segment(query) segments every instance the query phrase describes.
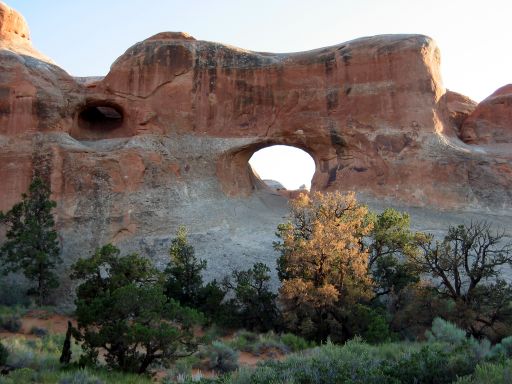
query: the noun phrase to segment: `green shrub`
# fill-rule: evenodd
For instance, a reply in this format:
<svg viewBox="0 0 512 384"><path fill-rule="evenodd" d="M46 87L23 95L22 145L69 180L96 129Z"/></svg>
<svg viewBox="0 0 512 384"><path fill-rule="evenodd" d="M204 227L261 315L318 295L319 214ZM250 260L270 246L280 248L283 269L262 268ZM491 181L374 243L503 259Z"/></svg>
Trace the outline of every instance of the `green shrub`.
<svg viewBox="0 0 512 384"><path fill-rule="evenodd" d="M439 317L435 318L432 324L431 330L426 332L426 335L429 341L433 342L438 341L445 342L454 345L459 345L463 343L467 340L466 332L455 325Z"/></svg>
<svg viewBox="0 0 512 384"><path fill-rule="evenodd" d="M349 333L349 334L361 336L366 342L374 344L391 341L393 339L393 335L389 328L389 324L385 316L385 311L379 308L374 308L367 305L357 304L350 309L350 314L347 318L344 325Z"/></svg>
<svg viewBox="0 0 512 384"><path fill-rule="evenodd" d="M9 352L6 347L2 344L0 342L0 365L5 365L7 361L8 355L9 357Z"/></svg>
<svg viewBox="0 0 512 384"><path fill-rule="evenodd" d="M465 364L465 360L469 363L469 359L465 359L464 355L462 361L452 356L440 346L436 345L426 345L421 350L395 362L385 362L383 372L388 376L396 379L401 383L436 383L440 384L453 382L459 376L471 373L473 368L470 364Z"/></svg>
<svg viewBox="0 0 512 384"><path fill-rule="evenodd" d="M251 353L255 355L259 355L268 352L272 352L276 351L280 353L285 354L313 347L315 343L309 342L302 338L293 334L288 333L283 335L278 335L271 331L264 334L258 334L243 330L236 333L233 339L228 342L228 345L237 350Z"/></svg>
<svg viewBox="0 0 512 384"><path fill-rule="evenodd" d="M0 383L3 384L34 383L38 383L42 382L40 373L35 370L31 368L20 368L22 369L17 369L12 372L8 376L2 377L0 375Z"/></svg>
<svg viewBox="0 0 512 384"><path fill-rule="evenodd" d="M47 335L48 334L48 330L47 329L34 326L33 326L30 331L30 333L34 335L39 337L43 337Z"/></svg>
<svg viewBox="0 0 512 384"><path fill-rule="evenodd" d="M180 305L175 301L164 296L161 276L148 259L135 254L120 257L120 250L113 245L109 244L99 249L89 259L80 259L73 265L71 278L82 282L77 288L76 311L78 326L73 335L77 340L82 341L83 354L80 363L93 366L97 365L100 352L104 355L105 361L110 368L143 375L153 363L167 365L181 356L194 352L197 348L193 332L193 326L200 323L203 318L195 311ZM105 350L104 345L113 346Z"/></svg>
<svg viewBox="0 0 512 384"><path fill-rule="evenodd" d="M458 378L472 373L477 365L479 356L483 354L477 351L486 349L484 343L464 343L458 346L440 342L416 343L388 343L375 346L362 342L362 338L356 338L343 345L335 345L329 342L319 347L313 348L301 353L290 354L286 360L260 362L256 369L240 369L222 383L238 384L295 383L362 383L389 384L428 383L437 384L450 383Z"/></svg>
<svg viewBox="0 0 512 384"><path fill-rule="evenodd" d="M58 384L102 384L105 383L96 376L91 373L86 369L83 369L70 373L59 381Z"/></svg>
<svg viewBox="0 0 512 384"><path fill-rule="evenodd" d="M167 370L166 379L169 383L173 383L177 380L181 382L192 375L192 369L195 367L200 366L202 360L196 355L193 355L176 360L172 368Z"/></svg>
<svg viewBox="0 0 512 384"><path fill-rule="evenodd" d="M485 363L477 366L473 374L459 378L456 382L456 384L505 384L512 383L512 360L508 360L500 363Z"/></svg>
<svg viewBox="0 0 512 384"><path fill-rule="evenodd" d="M238 368L238 359L239 353L229 346L221 342L215 341L209 346L208 350L209 364L209 368L217 372L222 373L226 373L234 371Z"/></svg>
<svg viewBox="0 0 512 384"><path fill-rule="evenodd" d="M242 327L252 330L267 331L280 328L280 315L276 301L277 296L270 287L270 268L266 265L262 263L255 263L250 269L241 271L236 270L232 272L231 277L226 277L223 282L224 286L233 291L234 298L230 300L226 304L236 315Z"/></svg>
<svg viewBox="0 0 512 384"><path fill-rule="evenodd" d="M491 354L492 358L498 358L502 357L504 358L508 358L512 357L512 335L501 340L501 342L495 345L491 350Z"/></svg>
<svg viewBox="0 0 512 384"><path fill-rule="evenodd" d="M172 241L169 252L170 260L164 272L165 280L165 294L168 298L179 302L182 306L186 306L200 311L207 316L210 321L215 321L224 324L226 319L231 316L223 301L227 291L215 280L204 285L202 274L207 266L207 261L196 258L194 248L188 241L186 227L180 226L175 237Z"/></svg>
<svg viewBox="0 0 512 384"><path fill-rule="evenodd" d="M285 333L280 336L281 342L289 348L293 352L297 352L306 349L311 348L315 346L314 342L308 341L301 337L291 333Z"/></svg>
<svg viewBox="0 0 512 384"><path fill-rule="evenodd" d="M244 330L239 330L241 331L236 332L232 340L228 341L229 346L239 351L252 352L254 345L257 341L259 336L256 333Z"/></svg>
<svg viewBox="0 0 512 384"><path fill-rule="evenodd" d="M28 297L25 292L27 287L22 285L14 279L9 278L5 278L0 281L0 305L9 307L20 306L26 307L30 305L32 300Z"/></svg>
<svg viewBox="0 0 512 384"><path fill-rule="evenodd" d="M14 315L10 314L12 315L6 315L1 317L0 320L0 327L6 331L10 332L15 333L19 332L22 326L22 323L21 319L18 315Z"/></svg>

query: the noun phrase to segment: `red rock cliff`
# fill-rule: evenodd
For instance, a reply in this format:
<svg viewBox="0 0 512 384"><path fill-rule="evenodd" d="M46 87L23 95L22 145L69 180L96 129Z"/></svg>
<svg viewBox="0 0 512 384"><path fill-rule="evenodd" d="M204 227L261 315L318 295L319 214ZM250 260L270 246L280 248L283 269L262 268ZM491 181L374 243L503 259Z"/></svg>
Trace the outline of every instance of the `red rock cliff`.
<svg viewBox="0 0 512 384"><path fill-rule="evenodd" d="M364 201L408 207L423 207L428 211L462 211L495 212L510 216L512 201L512 138L510 127L509 88L504 88L477 106L468 98L444 89L439 73L440 53L432 39L419 35L387 35L368 37L312 51L286 54L260 53L195 39L184 33L164 32L136 44L118 58L105 78L74 79L32 48L24 18L0 2L0 209L8 209L26 189L35 168L48 177L58 204L58 221L64 241L64 253L71 261L77 248L85 252L110 240L151 254L156 249L164 249L178 224L187 224L197 235L198 248L222 239L222 246L213 255L227 254L222 249L238 248L229 242L238 236L247 247L247 259L256 257L271 248L257 244L272 235L285 210L281 199L258 191L263 187L247 164L254 151L276 143L299 147L311 154L317 167L311 187L315 190L355 190Z"/></svg>

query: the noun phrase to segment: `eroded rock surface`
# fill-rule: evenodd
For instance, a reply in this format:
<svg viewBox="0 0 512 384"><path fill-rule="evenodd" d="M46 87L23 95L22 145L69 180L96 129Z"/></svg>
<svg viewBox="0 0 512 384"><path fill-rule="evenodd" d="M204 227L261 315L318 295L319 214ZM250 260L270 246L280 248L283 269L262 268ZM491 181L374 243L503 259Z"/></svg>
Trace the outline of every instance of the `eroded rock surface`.
<svg viewBox="0 0 512 384"><path fill-rule="evenodd" d="M499 89L479 104L464 122L461 128L461 139L467 143L472 144L512 144L512 83Z"/></svg>
<svg viewBox="0 0 512 384"><path fill-rule="evenodd" d="M188 227L199 255L209 261L210 276L220 277L234 267L245 268L257 261L273 264L272 240L276 225L284 220L287 199L270 191L249 167L248 160L256 150L278 143L306 149L317 165L311 190L356 190L360 198L378 209L390 205L411 211L416 228L435 231L464 220L486 217L508 229L512 223L512 139L510 125L510 88L503 89L477 106L468 98L444 89L439 73L439 50L429 37L418 35L385 35L364 38L312 51L286 54L258 53L216 43L198 41L184 33L164 32L132 46L114 64L105 78L73 78L32 48L27 27L21 16L0 2L0 210L8 210L26 188L35 169L39 170L51 182L66 266L104 243L114 242L126 250L139 250L163 267L171 237L180 223Z"/></svg>

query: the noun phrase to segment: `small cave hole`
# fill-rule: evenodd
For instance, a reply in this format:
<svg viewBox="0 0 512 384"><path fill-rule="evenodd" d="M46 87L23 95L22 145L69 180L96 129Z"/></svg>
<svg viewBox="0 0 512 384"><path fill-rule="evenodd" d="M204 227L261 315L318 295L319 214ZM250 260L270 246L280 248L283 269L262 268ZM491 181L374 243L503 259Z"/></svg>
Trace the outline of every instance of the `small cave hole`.
<svg viewBox="0 0 512 384"><path fill-rule="evenodd" d="M80 127L86 129L92 130L107 131L119 128L123 122L123 114L121 109L115 106L109 105L88 105L79 114L78 118Z"/></svg>
<svg viewBox="0 0 512 384"><path fill-rule="evenodd" d="M284 145L273 145L256 151L249 160L251 167L256 174L261 179L272 189L279 191L310 190L311 186L311 181L315 172L315 162L311 156L303 150L295 147Z"/></svg>

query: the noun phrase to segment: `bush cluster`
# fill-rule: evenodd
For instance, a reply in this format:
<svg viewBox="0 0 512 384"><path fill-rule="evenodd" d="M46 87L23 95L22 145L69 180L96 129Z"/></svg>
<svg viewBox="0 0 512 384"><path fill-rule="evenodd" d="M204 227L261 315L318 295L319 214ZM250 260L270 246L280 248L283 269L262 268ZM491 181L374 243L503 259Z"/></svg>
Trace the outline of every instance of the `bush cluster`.
<svg viewBox="0 0 512 384"><path fill-rule="evenodd" d="M168 366L179 358L196 352L200 340L194 336L193 327L206 322L249 331L239 332L231 342L210 342L207 347L210 369L225 373L237 370L237 350L259 354L274 350L284 353L310 348L316 343L326 343L307 354L294 356L285 362L267 362L254 371L239 370L229 380L248 380L252 382L341 382L345 381L397 383L408 382L473 382L479 378L507 374L512 353L512 284L502 277L502 268L512 263L512 244L507 243L503 233L495 233L485 221L450 227L442 240L436 240L432 235L411 231L408 215L389 208L378 215L356 201L354 193L302 194L290 204L289 221L278 226L274 248L278 253L277 272L281 285L277 294L270 288L271 268L258 262L246 270L234 270L221 281L204 282L203 275L208 263L197 258L183 226L179 228L169 250L169 261L164 271L158 271L150 261L136 254L122 256L119 249L110 244L100 247L90 258L80 259L72 266L71 278L81 282L76 291L78 328L70 327L66 340L65 363L71 360L70 337L74 337L84 347L79 366L97 367L102 355L109 368L141 374L156 365ZM58 237L55 230L49 188L40 177L35 177L26 195L6 214L0 213L0 222L6 225L6 241L0 248L3 273L23 273L32 285L28 292L40 306L49 300L50 292L59 284L54 270L60 262ZM7 345L7 350L18 350L8 357L9 362L33 381L38 374L27 370L39 369L46 358L34 355L39 343L53 343L44 329L32 329L41 339L19 346ZM0 328L14 333L21 329L20 313L13 311L0 313ZM74 382L100 381L86 370L58 380ZM411 345L409 349L390 343L401 338L427 339L428 343ZM388 343L380 349L366 344ZM0 358L4 359L5 348L0 346ZM331 342L348 344L337 347ZM258 335L250 331L268 332Z"/></svg>

